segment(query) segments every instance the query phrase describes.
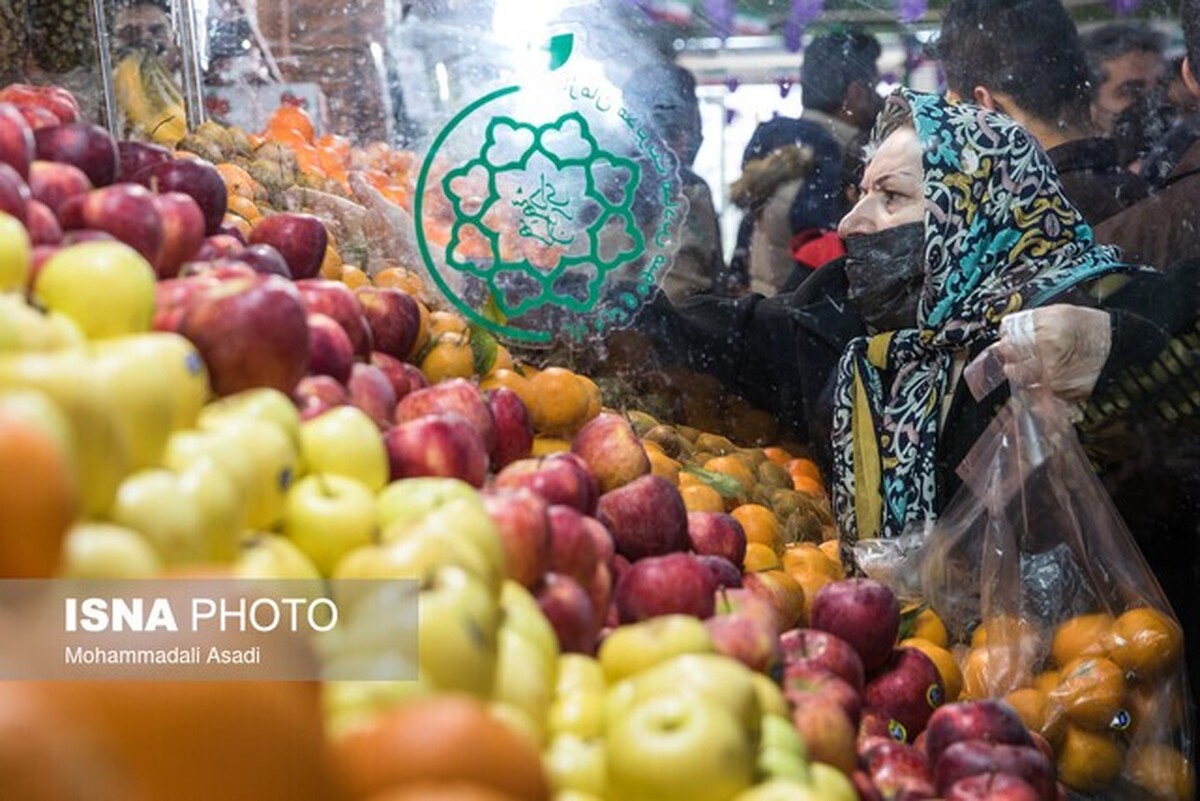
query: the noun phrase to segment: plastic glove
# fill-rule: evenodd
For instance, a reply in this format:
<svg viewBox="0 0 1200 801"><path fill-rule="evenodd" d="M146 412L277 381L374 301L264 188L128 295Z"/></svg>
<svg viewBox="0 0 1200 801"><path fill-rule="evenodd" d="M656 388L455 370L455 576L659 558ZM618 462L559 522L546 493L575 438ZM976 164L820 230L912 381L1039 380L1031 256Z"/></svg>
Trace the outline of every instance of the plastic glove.
<svg viewBox="0 0 1200 801"><path fill-rule="evenodd" d="M1045 385L1058 397L1068 401L1080 401L1089 397L1111 351L1111 326L1109 314L1102 310L1070 305L1054 305L1015 313L1001 320L999 341L988 349L1001 363L1005 375L1011 384L1019 386Z"/></svg>

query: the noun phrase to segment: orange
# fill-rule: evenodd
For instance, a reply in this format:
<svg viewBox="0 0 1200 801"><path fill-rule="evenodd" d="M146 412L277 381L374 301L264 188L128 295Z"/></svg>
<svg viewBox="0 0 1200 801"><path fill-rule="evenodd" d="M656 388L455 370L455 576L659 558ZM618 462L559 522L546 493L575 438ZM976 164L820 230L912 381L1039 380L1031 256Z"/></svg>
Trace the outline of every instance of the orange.
<svg viewBox="0 0 1200 801"><path fill-rule="evenodd" d="M464 696L440 695L416 700L375 716L369 723L350 732L334 744L334 760L352 797L361 798L410 783L475 783L527 801L549 801L551 794L546 782L539 753L535 747L490 714L482 701Z"/></svg>
<svg viewBox="0 0 1200 801"><path fill-rule="evenodd" d="M370 285L370 279L360 268L354 265L344 265L341 270L340 280L347 286L352 289Z"/></svg>
<svg viewBox="0 0 1200 801"><path fill-rule="evenodd" d="M835 538L824 540L818 547L828 558L837 562L840 568L841 564L840 541ZM844 566L842 570L844 574Z"/></svg>
<svg viewBox="0 0 1200 801"><path fill-rule="evenodd" d="M1050 700L1062 706L1071 722L1077 726L1096 731L1107 730L1121 707L1126 688L1124 674L1120 667L1108 659L1101 657L1082 657L1063 666L1060 684L1048 694Z"/></svg>
<svg viewBox="0 0 1200 801"><path fill-rule="evenodd" d="M767 545L755 542L748 542L744 559L743 570L747 573L778 569L782 567L778 554L774 549Z"/></svg>
<svg viewBox="0 0 1200 801"><path fill-rule="evenodd" d="M948 633L943 622L936 612L927 607L918 614L915 620L911 636L924 639L943 649L948 648L949 638Z"/></svg>
<svg viewBox="0 0 1200 801"><path fill-rule="evenodd" d="M688 511L724 512L724 501L720 494L715 490L697 481L686 473L679 473L680 494ZM693 483L684 483L690 479Z"/></svg>
<svg viewBox="0 0 1200 801"><path fill-rule="evenodd" d="M474 375L474 356L467 336L456 334L442 334L436 340L433 345L424 356L419 366L428 381L432 384L452 378L468 378Z"/></svg>
<svg viewBox="0 0 1200 801"><path fill-rule="evenodd" d="M416 298L424 301L426 297L426 289L424 281L416 272L400 267L390 267L378 272L374 278L375 286L400 289L407 292Z"/></svg>
<svg viewBox="0 0 1200 801"><path fill-rule="evenodd" d="M600 412L602 408L602 397L600 388L590 377L583 375L579 375L578 379L584 386L588 394L588 406L584 418L585 421L590 420L597 416Z"/></svg>
<svg viewBox="0 0 1200 801"><path fill-rule="evenodd" d="M227 192L231 199L235 196L253 200L259 183L245 170L236 164L228 163L215 165L226 186Z"/></svg>
<svg viewBox="0 0 1200 801"><path fill-rule="evenodd" d="M818 480L805 476L793 476L793 490L815 496L823 496L826 492L824 485Z"/></svg>
<svg viewBox="0 0 1200 801"><path fill-rule="evenodd" d="M677 486L679 482L680 463L663 453L661 449L652 449L647 446L646 450L651 466L651 473L666 479ZM685 498L685 508L687 503Z"/></svg>
<svg viewBox="0 0 1200 801"><path fill-rule="evenodd" d="M794 571L789 571L789 575L800 585L804 593L805 605L802 617L802 625L807 625L811 601L822 588L835 580L827 575L819 573Z"/></svg>
<svg viewBox="0 0 1200 801"><path fill-rule="evenodd" d="M714 456L702 465L704 469L721 473L735 478L741 486L744 493L749 494L753 489L756 482L755 476L742 460L732 455Z"/></svg>
<svg viewBox="0 0 1200 801"><path fill-rule="evenodd" d="M510 351L503 345L497 344L495 358L490 371L500 369L512 369L514 362Z"/></svg>
<svg viewBox="0 0 1200 801"><path fill-rule="evenodd" d="M229 195L227 202L227 209L253 224L262 218L262 212L252 198L236 195Z"/></svg>
<svg viewBox="0 0 1200 801"><path fill-rule="evenodd" d="M763 452L770 461L778 465L786 467L787 463L793 459L792 455L782 448L777 446L763 448Z"/></svg>
<svg viewBox="0 0 1200 801"><path fill-rule="evenodd" d="M909 647L920 651L930 658L937 669L943 683L946 703L956 702L963 690L964 678L961 670L952 654L944 648L923 638L914 637L900 641L899 647Z"/></svg>
<svg viewBox="0 0 1200 801"><path fill-rule="evenodd" d="M4 518L0 528L0 578L47 578L52 575L58 562L64 537L78 510L79 500L73 460L69 451L48 431L28 422L22 415L0 411L0 509Z"/></svg>
<svg viewBox="0 0 1200 801"><path fill-rule="evenodd" d="M277 134L283 132L294 132L299 134L305 142L312 142L315 135L315 130L311 119L307 113L297 106L287 105L281 105L270 116L267 123L267 129L273 138L278 138Z"/></svg>
<svg viewBox="0 0 1200 801"><path fill-rule="evenodd" d="M1121 748L1112 736L1105 732L1093 732L1068 724L1061 745L1057 752L1058 779L1070 788L1083 793L1096 793L1109 787L1120 775L1124 766L1124 756Z"/></svg>
<svg viewBox="0 0 1200 801"><path fill-rule="evenodd" d="M341 277L343 269L343 261L337 250L331 246L327 246L320 270L321 277L331 280L337 280Z"/></svg>
<svg viewBox="0 0 1200 801"><path fill-rule="evenodd" d="M777 518L771 510L759 504L743 504L734 508L730 514L743 526L748 542L754 542L769 546L778 553L782 553L784 545L782 535L782 529Z"/></svg>
<svg viewBox="0 0 1200 801"><path fill-rule="evenodd" d="M1057 687L1061 680L1062 673L1057 670L1048 670L1036 676L1033 686L1042 692L1047 694Z"/></svg>
<svg viewBox="0 0 1200 801"><path fill-rule="evenodd" d="M1182 650L1183 643L1181 630L1175 621L1163 613L1150 607L1137 607L1124 613L1113 623L1111 631L1110 658L1123 669L1141 678L1154 677L1177 666Z"/></svg>
<svg viewBox="0 0 1200 801"><path fill-rule="evenodd" d="M1050 657L1055 665L1062 666L1078 658L1088 656L1104 656L1106 649L1106 645L1113 622L1112 616L1104 613L1075 616L1060 624L1055 630L1051 645Z"/></svg>
<svg viewBox="0 0 1200 801"><path fill-rule="evenodd" d="M790 545L784 550L782 563L785 569L794 575L798 573L822 575L836 581L844 577L840 564L830 559L822 550L812 543L798 543Z"/></svg>
<svg viewBox="0 0 1200 801"><path fill-rule="evenodd" d="M1066 726L1066 719L1062 709L1050 700L1047 693L1034 687L1027 687L1012 691L1004 699L1012 706L1027 728L1043 736L1055 749L1060 745Z"/></svg>
<svg viewBox="0 0 1200 801"><path fill-rule="evenodd" d="M984 624L979 625L972 634L970 645L976 647L1008 643L1018 645L1031 656L1038 651L1039 632L1036 624L1026 620L997 614ZM990 636L991 632L996 632L996 636Z"/></svg>
<svg viewBox="0 0 1200 801"><path fill-rule="evenodd" d="M534 430L539 433L560 436L573 434L585 421L590 402L589 390L575 373L568 369L559 367L549 367L529 379L531 397L527 402Z"/></svg>
<svg viewBox="0 0 1200 801"><path fill-rule="evenodd" d="M432 783L406 784L394 787L377 794L372 794L366 801L519 801L515 797L480 784L460 782L444 783Z"/></svg>
<svg viewBox="0 0 1200 801"><path fill-rule="evenodd" d="M443 333L469 334L469 325L462 316L452 312L440 310L430 312L429 328L430 336L435 337Z"/></svg>
<svg viewBox="0 0 1200 801"><path fill-rule="evenodd" d="M1148 744L1135 748L1130 754L1127 761L1128 768L1126 772L1129 779L1157 799L1177 799L1181 801L1189 801L1194 795L1195 777L1183 755L1177 749L1161 744Z"/></svg>
<svg viewBox="0 0 1200 801"><path fill-rule="evenodd" d="M570 450L570 442L565 439L554 437L538 436L534 438L531 449L531 456L536 457L549 455L553 453L566 452Z"/></svg>
<svg viewBox="0 0 1200 801"><path fill-rule="evenodd" d="M1028 677L1027 668L1023 665L1016 652L1008 649L978 647L969 650L962 665L964 699L978 700L1003 694L1026 684Z"/></svg>

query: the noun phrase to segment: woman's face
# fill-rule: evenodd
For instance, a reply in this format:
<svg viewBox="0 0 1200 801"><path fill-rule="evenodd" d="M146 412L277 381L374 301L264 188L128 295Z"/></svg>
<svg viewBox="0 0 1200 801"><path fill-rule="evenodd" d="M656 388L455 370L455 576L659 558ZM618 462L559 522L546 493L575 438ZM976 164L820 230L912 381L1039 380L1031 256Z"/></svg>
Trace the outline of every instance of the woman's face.
<svg viewBox="0 0 1200 801"><path fill-rule="evenodd" d="M840 222L837 232L844 238L856 235L872 233L905 224L923 221L925 206L922 188L923 177L921 144L914 129L905 125L896 130L883 141L874 157L864 170L858 202Z"/></svg>

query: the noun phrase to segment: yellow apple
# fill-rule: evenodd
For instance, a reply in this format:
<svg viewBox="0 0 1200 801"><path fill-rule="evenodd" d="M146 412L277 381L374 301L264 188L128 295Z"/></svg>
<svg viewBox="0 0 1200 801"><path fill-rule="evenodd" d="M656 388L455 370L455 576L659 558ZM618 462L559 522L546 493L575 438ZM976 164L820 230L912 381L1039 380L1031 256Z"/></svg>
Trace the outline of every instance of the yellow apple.
<svg viewBox="0 0 1200 801"><path fill-rule="evenodd" d="M495 526L478 496L470 499L462 498L451 500L427 512L414 522L394 521L382 530L382 542L402 542L406 540L432 536L451 541L465 551L469 550L477 556L476 566L478 575L484 579L495 594L499 594L505 578L503 546Z"/></svg>
<svg viewBox="0 0 1200 801"><path fill-rule="evenodd" d="M295 404L289 397L276 389L262 387L238 392L224 397L205 406L199 416L198 427L206 429L220 426L223 422L233 418L248 417L274 423L284 430L296 448L300 448L300 416Z"/></svg>
<svg viewBox="0 0 1200 801"><path fill-rule="evenodd" d="M156 469L136 472L127 477L120 485L113 503L110 517L113 522L137 531L148 540L166 564L184 564L202 561L206 554L205 519L196 498L185 491L176 475L168 470Z"/></svg>
<svg viewBox="0 0 1200 801"><path fill-rule="evenodd" d="M556 660L546 660L539 646L506 624L499 629L496 671L491 695L494 700L519 708L526 713L535 728L539 747L544 743L547 726L547 718L554 691Z"/></svg>
<svg viewBox="0 0 1200 801"><path fill-rule="evenodd" d="M33 288L33 296L43 308L60 312L72 318L90 340L101 339L150 330L155 308L155 273L150 264L134 249L118 241L94 241L68 246L53 254L41 268ZM103 302L99 302L97 291L103 291Z"/></svg>
<svg viewBox="0 0 1200 801"><path fill-rule="evenodd" d="M752 674L758 696L759 705L764 715L777 715L785 718L790 716L790 708L780 686L768 676L757 671Z"/></svg>
<svg viewBox="0 0 1200 801"><path fill-rule="evenodd" d="M602 736L604 732L605 716L605 696L603 692L576 691L557 695L549 710L547 724L551 736L568 734L587 739Z"/></svg>
<svg viewBox="0 0 1200 801"><path fill-rule="evenodd" d="M31 263L32 247L28 231L19 219L9 214L0 212L0 292L18 291L23 292L26 286Z"/></svg>
<svg viewBox="0 0 1200 801"><path fill-rule="evenodd" d="M533 595L521 585L511 580L504 580L499 600L505 616L505 626L516 631L536 646L540 657L546 665L546 671L557 679L560 655L557 635L542 611Z"/></svg>
<svg viewBox="0 0 1200 801"><path fill-rule="evenodd" d="M240 538L238 545L238 555L234 564L234 573L241 578L254 579L319 581L321 576L315 565L292 541L280 535L266 532L253 532Z"/></svg>
<svg viewBox="0 0 1200 801"><path fill-rule="evenodd" d="M304 470L347 476L359 480L373 491L378 491L387 483L389 467L387 453L378 427L366 413L356 407L347 405L333 408L303 423L299 429L300 456Z"/></svg>
<svg viewBox="0 0 1200 801"><path fill-rule="evenodd" d="M20 295L0 294L0 352L47 352L81 345L87 341L78 326L64 315L56 313L45 314L28 305Z"/></svg>
<svg viewBox="0 0 1200 801"><path fill-rule="evenodd" d="M178 481L185 495L193 500L201 510L203 530L204 549L207 560L225 563L234 561L238 557L240 539L245 525L244 497L232 480L211 457L203 456L193 461L178 475Z"/></svg>
<svg viewBox="0 0 1200 801"><path fill-rule="evenodd" d="M738 661L717 654L685 654L671 659L611 686L606 701L606 730L611 734L614 721L628 714L628 710L660 695L683 694L709 700L726 708L756 743L761 723L761 712L752 672Z"/></svg>
<svg viewBox="0 0 1200 801"><path fill-rule="evenodd" d="M161 573L163 564L155 549L142 535L130 528L102 522L81 522L73 526L67 533L58 574L64 579L132 579L151 578Z"/></svg>
<svg viewBox="0 0 1200 801"><path fill-rule="evenodd" d="M543 754L543 762L554 792L572 791L588 793L604 798L607 790L607 750L603 739L586 739L569 734L563 734L554 738Z"/></svg>
<svg viewBox="0 0 1200 801"><path fill-rule="evenodd" d="M343 556L356 548L370 543L376 531L376 512L373 492L359 481L343 476L317 473L306 476L294 484L287 493L281 529L311 560L323 575L331 575Z"/></svg>
<svg viewBox="0 0 1200 801"><path fill-rule="evenodd" d="M619 627L608 636L600 646L598 658L607 680L611 685L679 655L712 653L714 649L711 637L703 622L694 616L677 614L660 616L640 622Z"/></svg>
<svg viewBox="0 0 1200 801"><path fill-rule="evenodd" d="M565 695L581 692L604 694L608 686L604 672L598 660L588 655L573 653L560 654L558 669L558 679L556 689L556 695Z"/></svg>

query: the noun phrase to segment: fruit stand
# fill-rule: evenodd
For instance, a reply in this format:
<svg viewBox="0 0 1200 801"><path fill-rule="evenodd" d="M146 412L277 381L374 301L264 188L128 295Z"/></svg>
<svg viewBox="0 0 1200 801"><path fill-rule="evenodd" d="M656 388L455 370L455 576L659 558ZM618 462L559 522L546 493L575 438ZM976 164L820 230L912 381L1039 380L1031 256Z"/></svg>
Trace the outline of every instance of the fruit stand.
<svg viewBox="0 0 1200 801"><path fill-rule="evenodd" d="M633 317L678 249L683 216L679 157L596 70L604 51L573 28L536 43L527 73L504 76L454 108L418 149L325 131L317 108L283 103L254 131L204 118L197 82L181 80L204 58L191 25L178 27L183 60L176 70L152 51L129 46L97 59L101 98L42 77L76 65L48 63L0 89L0 581L77 582L114 598L144 580L293 582L320 597L348 584L408 580L414 624L398 677L381 678L353 637L302 680L147 670L123 680L49 680L19 653L0 650L0 798L413 801L746 801L890 799L1190 798L1191 766L1169 744L1126 748L1140 723L1186 713L1155 706L1157 681L1177 667L1183 645L1173 621L1149 607L1069 618L1050 632L992 623L955 642L934 608L876 580L847 577L821 470L775 419L703 374L658 362ZM997 660L1028 642L1027 683L996 698ZM29 625L0 589L0 643ZM63 3L89 33L106 3ZM267 644L223 634L204 644L230 652ZM594 270L574 283L550 280L582 266ZM171 10L197 21L187 0Z"/></svg>

